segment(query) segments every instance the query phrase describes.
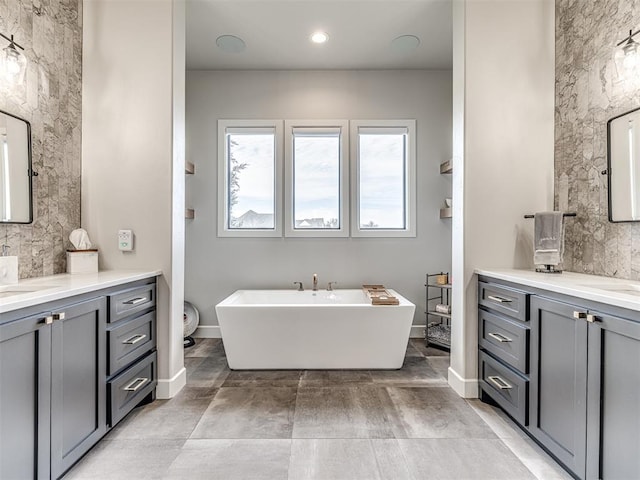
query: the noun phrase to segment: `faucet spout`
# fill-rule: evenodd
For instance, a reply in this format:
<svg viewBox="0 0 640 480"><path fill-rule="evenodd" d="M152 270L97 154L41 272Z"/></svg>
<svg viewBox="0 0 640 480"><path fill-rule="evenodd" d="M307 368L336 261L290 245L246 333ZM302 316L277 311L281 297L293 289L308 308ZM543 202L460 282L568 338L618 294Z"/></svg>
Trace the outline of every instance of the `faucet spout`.
<svg viewBox="0 0 640 480"><path fill-rule="evenodd" d="M318 275L314 273L313 276L313 291L317 291L318 289Z"/></svg>

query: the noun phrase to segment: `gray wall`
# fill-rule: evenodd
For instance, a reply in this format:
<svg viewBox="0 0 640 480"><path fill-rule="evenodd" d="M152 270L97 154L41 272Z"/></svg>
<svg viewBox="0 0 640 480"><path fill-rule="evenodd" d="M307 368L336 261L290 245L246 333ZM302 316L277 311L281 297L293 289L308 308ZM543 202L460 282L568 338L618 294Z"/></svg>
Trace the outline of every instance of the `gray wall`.
<svg viewBox="0 0 640 480"><path fill-rule="evenodd" d="M567 220L565 268L572 271L640 280L640 223L609 223L608 218L607 193L607 177L600 174L607 164L606 123L611 117L640 106L640 78L622 78L614 61L615 45L622 40L632 27L635 31L640 23L640 0L602 0L587 2L571 0L558 0L556 4L556 123L555 178L556 208L577 212L578 218Z"/></svg>
<svg viewBox="0 0 640 480"><path fill-rule="evenodd" d="M32 123L33 167L40 175L33 180L34 223L29 225L0 225L0 243L7 243L11 247L10 254L19 256L19 278L27 278L64 272L66 268L65 249L70 246L68 239L69 233L80 226L81 123L82 23L82 0L53 0L39 3L43 8L41 17L33 13L33 3L29 0L0 0L0 32L6 35L14 34L16 42L25 48L24 53L28 61L25 84L16 86L0 81L0 109L21 117ZM4 48L8 43L2 40L0 48Z"/></svg>
<svg viewBox="0 0 640 480"><path fill-rule="evenodd" d="M451 220L439 220L439 210L445 197L450 196L451 178L439 175L439 164L451 156L451 71L188 71L187 76L187 159L196 165L196 174L187 178L187 206L195 208L197 217L186 225L186 275L185 298L199 308L202 325L217 325L214 306L236 289L293 288L292 281L303 281L308 287L313 273L318 273L322 287L329 281L338 281L338 288L353 288L365 283L382 283L397 290L417 305L414 323L424 324L424 273L451 269ZM331 119L379 119L412 118L417 119L417 238L353 238L217 238L216 233L217 169L217 120L221 118Z"/></svg>

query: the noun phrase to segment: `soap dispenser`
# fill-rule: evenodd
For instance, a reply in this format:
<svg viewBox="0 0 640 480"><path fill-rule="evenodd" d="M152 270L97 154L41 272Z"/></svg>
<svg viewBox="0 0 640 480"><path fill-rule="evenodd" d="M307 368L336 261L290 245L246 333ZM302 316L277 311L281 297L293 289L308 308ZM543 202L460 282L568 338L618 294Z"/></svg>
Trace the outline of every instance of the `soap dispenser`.
<svg viewBox="0 0 640 480"><path fill-rule="evenodd" d="M9 245L2 245L0 253L0 285L13 284L18 283L18 256L8 256Z"/></svg>

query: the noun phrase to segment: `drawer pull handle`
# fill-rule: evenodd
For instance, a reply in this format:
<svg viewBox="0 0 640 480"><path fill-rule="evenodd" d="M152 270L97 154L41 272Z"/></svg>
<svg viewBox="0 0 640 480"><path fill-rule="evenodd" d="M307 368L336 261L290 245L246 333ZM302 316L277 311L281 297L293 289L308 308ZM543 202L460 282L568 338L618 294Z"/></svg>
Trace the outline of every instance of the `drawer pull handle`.
<svg viewBox="0 0 640 480"><path fill-rule="evenodd" d="M509 384L500 377L498 376L489 376L488 379L490 381L498 388L501 390L506 390L511 389L514 387L513 386Z"/></svg>
<svg viewBox="0 0 640 480"><path fill-rule="evenodd" d="M137 334L123 341L122 343L128 345L133 345L141 341L147 337L147 335L145 334Z"/></svg>
<svg viewBox="0 0 640 480"><path fill-rule="evenodd" d="M597 316L592 314L587 314L586 318L587 322L592 323L598 322L599 320Z"/></svg>
<svg viewBox="0 0 640 480"><path fill-rule="evenodd" d="M587 319L587 312L575 311L573 313L573 317L576 319Z"/></svg>
<svg viewBox="0 0 640 480"><path fill-rule="evenodd" d="M148 300L147 299L146 297L139 297L123 302L123 304L128 305L136 305L144 302Z"/></svg>
<svg viewBox="0 0 640 480"><path fill-rule="evenodd" d="M508 299L496 296L490 295L487 298L490 300L500 303L510 303L513 301L510 299Z"/></svg>
<svg viewBox="0 0 640 480"><path fill-rule="evenodd" d="M54 321L53 316L46 316L43 321L44 324L47 325L51 325L53 322Z"/></svg>
<svg viewBox="0 0 640 480"><path fill-rule="evenodd" d="M512 339L505 336L501 334L496 332L497 333L489 333L488 335L496 340L501 343L505 343L512 342Z"/></svg>
<svg viewBox="0 0 640 480"><path fill-rule="evenodd" d="M134 392L138 390L143 386L147 384L150 380L146 378L141 377L134 380L128 385L123 388L124 391L130 391Z"/></svg>

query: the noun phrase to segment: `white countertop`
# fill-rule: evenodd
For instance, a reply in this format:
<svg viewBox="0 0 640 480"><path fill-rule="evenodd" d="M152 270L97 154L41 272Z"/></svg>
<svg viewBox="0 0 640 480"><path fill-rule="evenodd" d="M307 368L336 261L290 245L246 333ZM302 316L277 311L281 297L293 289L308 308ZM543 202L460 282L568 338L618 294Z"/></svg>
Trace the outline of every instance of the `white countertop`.
<svg viewBox="0 0 640 480"><path fill-rule="evenodd" d="M560 274L546 274L529 270L507 269L476 269L474 273L481 275L532 287L555 292L636 311L640 311L640 282L637 281L568 272L564 272Z"/></svg>
<svg viewBox="0 0 640 480"><path fill-rule="evenodd" d="M114 270L88 274L62 274L21 280L17 284L9 285L0 285L0 314L85 293L99 290L160 275L163 273L159 270ZM44 287L36 291L20 291L19 293L3 294L3 290L26 290Z"/></svg>

